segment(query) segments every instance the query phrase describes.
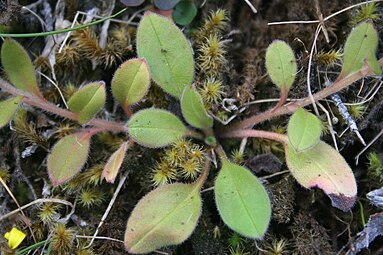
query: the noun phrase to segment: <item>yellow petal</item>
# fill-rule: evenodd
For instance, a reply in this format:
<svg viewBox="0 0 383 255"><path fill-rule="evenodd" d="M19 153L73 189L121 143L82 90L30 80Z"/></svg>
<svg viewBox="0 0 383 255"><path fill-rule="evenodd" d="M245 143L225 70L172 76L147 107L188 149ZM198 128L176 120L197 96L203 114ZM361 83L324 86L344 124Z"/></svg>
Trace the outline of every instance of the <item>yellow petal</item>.
<svg viewBox="0 0 383 255"><path fill-rule="evenodd" d="M8 240L8 246L12 249L13 249L17 248L24 239L26 236L26 234L16 228L11 228L13 229L9 232L5 233L4 238Z"/></svg>

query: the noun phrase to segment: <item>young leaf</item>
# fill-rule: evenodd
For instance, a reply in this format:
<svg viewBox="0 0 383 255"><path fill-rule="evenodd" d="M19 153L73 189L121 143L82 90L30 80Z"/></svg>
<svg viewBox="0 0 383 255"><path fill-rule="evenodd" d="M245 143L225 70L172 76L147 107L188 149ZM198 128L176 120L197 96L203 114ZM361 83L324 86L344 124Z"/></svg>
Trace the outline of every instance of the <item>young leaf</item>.
<svg viewBox="0 0 383 255"><path fill-rule="evenodd" d="M174 142L180 138L186 135L187 130L182 121L173 114L167 111L158 109L145 109L134 114L128 123L128 131L132 138L140 144L144 146L151 147L161 147L166 146Z"/></svg>
<svg viewBox="0 0 383 255"><path fill-rule="evenodd" d="M356 200L357 188L356 181L352 171L345 160L343 158L334 148L321 141L310 149L297 154L292 147L288 144L285 145L286 162L294 178L305 188L318 187L322 189L330 198L333 206L344 211L347 211L352 208Z"/></svg>
<svg viewBox="0 0 383 255"><path fill-rule="evenodd" d="M360 24L352 30L347 39L344 49L344 58L342 70L340 77L346 76L358 70L367 62L368 64L377 75L380 75L382 72L377 60L375 53L378 45L378 35L372 24L365 22Z"/></svg>
<svg viewBox="0 0 383 255"><path fill-rule="evenodd" d="M140 200L131 214L127 224L124 243L128 252L135 254L141 254L148 253L164 246L179 244L189 237L195 228L201 212L201 199L199 191L199 186L195 184L172 184L168 185L164 185L152 191Z"/></svg>
<svg viewBox="0 0 383 255"><path fill-rule="evenodd" d="M1 102L0 103L0 128L4 127L12 118L19 106L22 101L23 98L21 97L13 97Z"/></svg>
<svg viewBox="0 0 383 255"><path fill-rule="evenodd" d="M184 89L181 99L181 108L183 116L188 123L193 126L200 129L206 129L212 127L213 123L212 117L207 114L206 110L201 97L198 92L189 86Z"/></svg>
<svg viewBox="0 0 383 255"><path fill-rule="evenodd" d="M88 84L75 93L68 101L67 103L70 109L74 112L79 114L79 120L78 120L80 124L84 124L93 118L96 113L101 109L105 102L106 98L105 84L102 80L98 82L95 82Z"/></svg>
<svg viewBox="0 0 383 255"><path fill-rule="evenodd" d="M218 210L223 221L232 229L242 235L251 238L261 238L267 230L270 221L271 211L270 201L267 193L265 189L258 179L245 168L227 161L224 161L215 183L215 198Z"/></svg>
<svg viewBox="0 0 383 255"><path fill-rule="evenodd" d="M145 58L149 66L151 76L156 83L168 93L178 98L180 98L185 87L191 84L194 74L194 62L191 47L183 34L171 21L166 18L153 13L148 12L144 16L141 21L137 30L137 50L139 57Z"/></svg>
<svg viewBox="0 0 383 255"><path fill-rule="evenodd" d="M140 101L144 97L147 92L149 88L150 82L150 77L148 68L146 60L137 58L139 59L132 59L125 62L118 68L112 80L112 84L111 86L113 95L116 99L124 108L134 104Z"/></svg>
<svg viewBox="0 0 383 255"><path fill-rule="evenodd" d="M183 26L187 25L192 22L195 17L197 13L197 8L193 0L181 0L175 7L173 14L173 18L176 23Z"/></svg>
<svg viewBox="0 0 383 255"><path fill-rule="evenodd" d="M180 0L153 0L154 4L158 9L163 10L168 10L173 9Z"/></svg>
<svg viewBox="0 0 383 255"><path fill-rule="evenodd" d="M41 97L42 97L38 87L35 75L35 70L28 54L22 46L14 40L8 39L4 41L1 51L2 64L5 72L8 78L12 85L21 90L35 95Z"/></svg>
<svg viewBox="0 0 383 255"><path fill-rule="evenodd" d="M281 89L285 89L288 91L293 83L297 72L297 65L293 50L291 48L288 44L282 41L278 40L274 40L267 49L266 56L266 65L267 71L272 81L276 85Z"/></svg>
<svg viewBox="0 0 383 255"><path fill-rule="evenodd" d="M319 119L313 114L308 112L301 108L292 115L289 121L287 130L289 141L297 153L305 150L310 148L319 142L322 129L321 123Z"/></svg>
<svg viewBox="0 0 383 255"><path fill-rule="evenodd" d="M68 181L80 172L86 161L88 156L90 144L90 139L92 134L88 132L81 132L66 136L57 142L52 149L48 157L47 163L48 171L52 183L56 186L60 185Z"/></svg>
<svg viewBox="0 0 383 255"><path fill-rule="evenodd" d="M112 154L105 166L102 173L102 177L106 179L106 181L110 183L114 183L116 177L124 159L126 152L128 144L128 142L123 142L125 143L122 143L119 149Z"/></svg>

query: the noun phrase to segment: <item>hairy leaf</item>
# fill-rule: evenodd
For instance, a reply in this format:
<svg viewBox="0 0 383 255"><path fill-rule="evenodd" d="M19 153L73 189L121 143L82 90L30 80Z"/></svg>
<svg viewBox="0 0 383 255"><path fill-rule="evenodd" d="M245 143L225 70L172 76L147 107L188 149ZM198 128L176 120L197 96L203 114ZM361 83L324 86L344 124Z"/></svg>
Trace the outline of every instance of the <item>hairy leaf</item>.
<svg viewBox="0 0 383 255"><path fill-rule="evenodd" d="M152 79L162 88L168 93L178 98L180 98L185 86L190 85L193 79L194 73L194 62L191 47L183 34L171 21L166 18L150 12L145 14L140 23L137 32L137 50L139 57L145 58L148 63Z"/></svg>
<svg viewBox="0 0 383 255"><path fill-rule="evenodd" d="M105 166L102 173L102 177L106 179L106 181L110 183L114 183L115 179L122 164L125 156L128 144L128 142L123 142L125 143L122 143L119 149L112 154Z"/></svg>
<svg viewBox="0 0 383 255"><path fill-rule="evenodd" d="M75 93L68 101L68 105L70 109L74 112L79 114L79 123L83 124L87 122L92 119L97 112L102 108L105 102L106 98L105 84L102 80L98 82L95 82L88 84Z"/></svg>
<svg viewBox="0 0 383 255"><path fill-rule="evenodd" d="M1 102L0 103L0 128L4 127L12 118L19 106L22 101L23 98L21 97L13 97Z"/></svg>
<svg viewBox="0 0 383 255"><path fill-rule="evenodd" d="M193 0L181 0L175 7L173 14L173 18L176 23L183 26L187 25L192 22L195 17L197 14L197 8Z"/></svg>
<svg viewBox="0 0 383 255"><path fill-rule="evenodd" d="M223 221L232 229L242 235L251 238L261 238L267 230L270 221L271 211L270 201L267 193L265 189L258 179L245 168L227 161L224 161L215 183L215 198L218 210Z"/></svg>
<svg viewBox="0 0 383 255"><path fill-rule="evenodd" d="M187 86L184 91L182 95L181 102L181 108L183 116L188 123L196 128L205 129L212 127L213 123L212 117L207 114L206 110L201 97L197 91L189 86Z"/></svg>
<svg viewBox="0 0 383 255"><path fill-rule="evenodd" d="M111 86L113 95L116 99L124 108L130 105L132 105L140 101L146 94L149 88L150 84L150 77L148 68L146 60L137 58L139 59L131 59L123 63L117 70L112 80L112 84Z"/></svg>
<svg viewBox="0 0 383 255"><path fill-rule="evenodd" d="M41 97L42 97L38 87L35 75L35 70L28 54L22 46L14 40L10 39L6 39L3 44L1 51L1 58L3 67L6 74L8 78L12 85L21 90L35 95Z"/></svg>
<svg viewBox="0 0 383 255"><path fill-rule="evenodd" d="M352 30L347 39L344 49L344 58L342 70L340 77L346 76L358 70L367 62L368 64L377 75L380 75L382 72L377 60L375 53L378 45L378 35L372 24L367 22L365 22L360 24Z"/></svg>
<svg viewBox="0 0 383 255"><path fill-rule="evenodd" d="M187 134L187 130L182 121L173 114L167 111L158 109L145 109L134 114L128 123L128 129L129 133L133 139L143 146L152 147L162 147L174 142L185 135Z"/></svg>
<svg viewBox="0 0 383 255"><path fill-rule="evenodd" d="M298 154L294 150L289 144L285 145L286 162L293 176L303 187L307 188L318 187L324 191L330 198L333 206L344 211L347 211L352 208L356 200L357 190L356 181L352 171L345 160L343 158L337 151L327 144L321 141L313 147Z"/></svg>
<svg viewBox="0 0 383 255"><path fill-rule="evenodd" d="M295 79L297 71L297 65L293 50L291 48L288 44L282 41L278 40L274 40L267 49L266 56L266 67L269 75L274 84L278 86L281 90L283 88L289 90Z"/></svg>
<svg viewBox="0 0 383 255"><path fill-rule="evenodd" d="M138 203L131 214L127 224L124 243L126 248L130 253L137 254L141 254L148 253L164 246L179 244L188 238L195 228L201 212L201 199L199 191L199 186L195 184L171 184L161 186L148 194L143 198Z"/></svg>
<svg viewBox="0 0 383 255"><path fill-rule="evenodd" d="M297 153L301 152L314 146L319 142L322 129L321 121L313 114L308 112L301 108L293 114L289 121L287 130L289 141Z"/></svg>
<svg viewBox="0 0 383 255"><path fill-rule="evenodd" d="M81 132L66 136L58 141L54 146L51 151L48 157L47 163L48 171L52 183L56 186L60 185L68 181L78 174L84 165L87 159L89 151L90 143L90 139L92 134L88 132Z"/></svg>

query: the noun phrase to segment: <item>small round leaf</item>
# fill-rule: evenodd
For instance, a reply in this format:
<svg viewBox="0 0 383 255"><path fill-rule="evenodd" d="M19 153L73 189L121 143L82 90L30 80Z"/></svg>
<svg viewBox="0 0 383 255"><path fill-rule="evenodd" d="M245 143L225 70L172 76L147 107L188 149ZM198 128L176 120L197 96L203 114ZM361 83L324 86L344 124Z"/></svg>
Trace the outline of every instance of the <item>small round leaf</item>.
<svg viewBox="0 0 383 255"><path fill-rule="evenodd" d="M308 188L317 187L323 190L330 198L333 206L344 211L347 211L352 208L356 201L357 189L356 181L352 171L345 160L343 158L337 151L327 144L321 141L313 147L298 154L294 150L289 144L285 145L286 162L293 176L303 187Z"/></svg>
<svg viewBox="0 0 383 255"><path fill-rule="evenodd" d="M23 98L21 97L13 97L1 102L0 103L0 128L4 127L12 118L19 106L22 101Z"/></svg>
<svg viewBox="0 0 383 255"><path fill-rule="evenodd" d="M197 14L197 8L193 1L191 0L181 0L175 7L173 14L173 18L176 23L183 26L187 25L192 22L195 17Z"/></svg>
<svg viewBox="0 0 383 255"><path fill-rule="evenodd" d="M47 163L48 171L52 183L56 186L60 185L68 181L78 174L84 165L87 159L89 151L91 134L88 132L81 132L66 136L58 141L54 146L51 151L48 157Z"/></svg>
<svg viewBox="0 0 383 255"><path fill-rule="evenodd" d="M271 43L267 49L266 56L266 67L269 75L274 84L278 86L281 89L285 89L289 90L295 79L297 71L297 65L293 50L291 48L288 44L280 40L276 40Z"/></svg>
<svg viewBox="0 0 383 255"><path fill-rule="evenodd" d="M164 185L154 190L141 199L134 209L130 216L126 227L124 244L128 252L135 254L145 254L165 246L180 244L188 238L196 227L198 219L200 215L202 205L199 190L199 186L194 184L172 184L170 185Z"/></svg>
<svg viewBox="0 0 383 255"><path fill-rule="evenodd" d="M166 146L176 141L180 138L186 135L187 130L181 120L173 114L167 111L158 109L145 109L134 114L128 123L128 130L131 137L138 143L144 146L151 147L161 147Z"/></svg>
<svg viewBox="0 0 383 255"><path fill-rule="evenodd" d="M322 126L320 120L313 114L308 112L301 108L292 115L289 121L287 130L289 141L297 153L301 152L314 146L319 142L322 130Z"/></svg>
<svg viewBox="0 0 383 255"><path fill-rule="evenodd" d="M180 0L153 0L154 4L158 9L163 10L169 10L174 8Z"/></svg>
<svg viewBox="0 0 383 255"><path fill-rule="evenodd" d="M138 102L145 96L149 88L150 84L150 77L148 67L146 61L143 59L132 59L125 62L118 68L113 77L111 86L113 95L120 104L125 108Z"/></svg>
<svg viewBox="0 0 383 255"><path fill-rule="evenodd" d="M105 84L102 80L98 82L95 82L88 84L75 93L68 101L68 105L70 109L74 112L79 114L79 120L78 120L80 124L84 124L93 118L96 113L102 108L105 102L106 98Z"/></svg>
<svg viewBox="0 0 383 255"><path fill-rule="evenodd" d="M197 91L189 86L187 86L184 91L181 98L181 108L183 116L188 123L193 126L200 129L207 129L213 126L213 121L212 117L207 114L206 110L201 97Z"/></svg>
<svg viewBox="0 0 383 255"><path fill-rule="evenodd" d="M243 236L251 238L261 238L265 233L269 225L271 214L271 207L269 198L265 189L258 179L245 168L227 161L224 161L215 183L215 199L219 213L226 225Z"/></svg>
<svg viewBox="0 0 383 255"><path fill-rule="evenodd" d="M140 5L146 0L120 0L120 2L126 6L131 7L135 7Z"/></svg>

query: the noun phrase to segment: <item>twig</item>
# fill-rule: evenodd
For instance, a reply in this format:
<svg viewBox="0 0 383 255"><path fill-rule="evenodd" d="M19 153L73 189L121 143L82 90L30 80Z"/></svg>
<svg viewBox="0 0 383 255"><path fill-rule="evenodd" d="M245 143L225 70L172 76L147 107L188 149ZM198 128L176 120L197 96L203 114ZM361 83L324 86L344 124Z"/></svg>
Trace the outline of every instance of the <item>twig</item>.
<svg viewBox="0 0 383 255"><path fill-rule="evenodd" d="M110 201L108 206L102 217L96 230L92 237L90 243L84 248L89 248L93 243L98 234L99 230L103 224L105 220L109 214L110 210L111 210L114 203L130 171L126 171L120 180L116 189L111 200Z"/></svg>
<svg viewBox="0 0 383 255"><path fill-rule="evenodd" d="M356 156L355 159L356 161L356 165L358 165L359 157L374 143L379 137L383 135L383 129L382 129L377 136L375 136L373 140L366 145Z"/></svg>

